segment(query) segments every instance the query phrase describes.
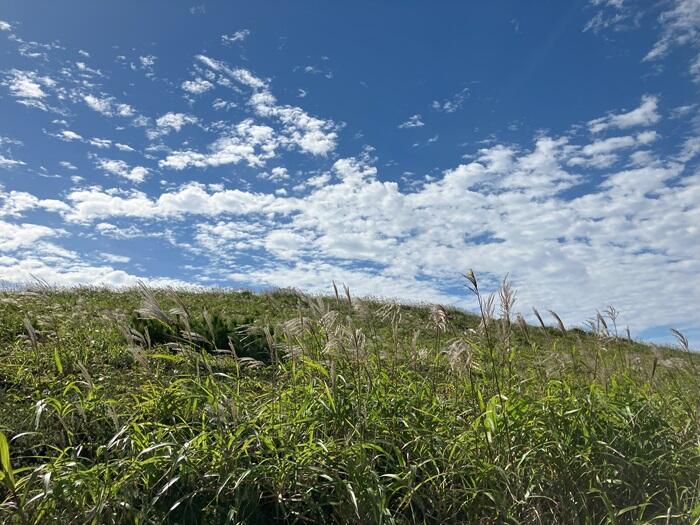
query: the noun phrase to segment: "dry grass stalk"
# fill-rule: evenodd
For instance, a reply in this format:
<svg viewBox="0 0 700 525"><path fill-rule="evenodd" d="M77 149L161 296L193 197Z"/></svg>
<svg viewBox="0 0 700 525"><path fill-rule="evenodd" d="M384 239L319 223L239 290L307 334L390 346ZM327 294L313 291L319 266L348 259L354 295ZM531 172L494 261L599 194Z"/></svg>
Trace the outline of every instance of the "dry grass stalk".
<svg viewBox="0 0 700 525"><path fill-rule="evenodd" d="M539 323L541 328L546 331L546 326L543 320L543 319L538 311L535 307L532 307L533 312L538 320Z"/></svg>
<svg viewBox="0 0 700 525"><path fill-rule="evenodd" d="M564 337L567 333L565 326L558 314L552 310L548 310L551 315L553 316L557 323L557 326L562 334Z"/></svg>

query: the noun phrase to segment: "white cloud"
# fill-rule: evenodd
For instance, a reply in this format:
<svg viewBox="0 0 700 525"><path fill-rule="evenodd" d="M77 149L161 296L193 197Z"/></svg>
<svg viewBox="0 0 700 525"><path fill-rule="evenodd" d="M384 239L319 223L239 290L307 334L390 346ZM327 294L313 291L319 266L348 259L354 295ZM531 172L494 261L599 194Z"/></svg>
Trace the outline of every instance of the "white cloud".
<svg viewBox="0 0 700 525"><path fill-rule="evenodd" d="M106 252L100 252L100 257L107 262L112 263L118 263L122 264L129 263L131 259L130 257L126 256L119 255Z"/></svg>
<svg viewBox="0 0 700 525"><path fill-rule="evenodd" d="M670 9L663 12L659 17L659 22L663 28L661 36L646 56L644 60L654 60L663 56L669 52L672 47L688 45L689 44L697 46L700 35L700 2L697 0L674 0Z"/></svg>
<svg viewBox="0 0 700 525"><path fill-rule="evenodd" d="M382 180L368 158L335 160L331 170L297 171L285 194L275 187L264 193L193 183L174 188L166 181L160 194L93 186L67 191L63 201L39 198L29 193L0 191L0 215L17 218L34 209L56 212L76 230L87 226L96 233L117 239L162 235L173 222L184 249L214 251L224 260L241 252L261 258L266 262L230 274L223 265L216 269L229 277L262 284L298 286L318 290L332 279L349 282L356 292L463 303L464 299L447 290L462 270L472 265L498 276L511 271L524 309L531 305L553 307L568 320L580 321L593 310L611 301L639 326L694 319L693 303L700 301L700 290L693 280L700 270L696 248L700 243L700 175L683 166L700 148L689 139L675 156L661 156L652 150L658 131L633 129L660 121L657 97L646 95L636 110L613 113L588 123L592 132L630 130L612 137L537 136L530 145L496 144L477 150L471 158L406 189L400 183ZM177 169L244 163L268 172L259 176L278 182L293 178L277 156L281 150L295 149L313 155L326 155L335 150L337 125L277 101L270 90L269 81L203 56L195 70L212 86L225 78L236 96L243 95L251 118L235 124L219 122L206 129L219 134L208 148L193 152L189 143L165 155L159 166ZM14 234L26 219L12 219L6 236L0 235L8 250L29 250L41 242L43 246L10 264L0 263L0 277L28 275L30 266L65 283L104 278L109 282L133 282L130 274L81 262L77 254L63 253L45 240L63 233L47 225L23 239ZM140 183L149 173L148 168L123 161L93 157L101 170ZM173 111L149 123L160 128L179 130L193 117ZM119 106L112 97L94 98L95 110L115 115ZM31 78L47 96L57 92L36 77ZM664 275L664 299L658 298L658 275ZM65 262L53 264L41 260L48 253ZM93 146L107 145L108 139L92 139ZM594 166L600 170L593 175L581 168ZM203 217L196 226L184 217ZM147 150L148 155L169 149ZM212 268L222 262L212 258Z"/></svg>
<svg viewBox="0 0 700 525"><path fill-rule="evenodd" d="M20 224L14 224L0 220L0 252L9 252L14 251L20 248L33 245L43 238L56 236L65 233L61 230L58 230L41 225L24 223Z"/></svg>
<svg viewBox="0 0 700 525"><path fill-rule="evenodd" d="M453 113L462 108L464 101L469 94L469 88L465 88L451 97L442 101L442 102L435 100L432 103L432 108L438 112Z"/></svg>
<svg viewBox="0 0 700 525"><path fill-rule="evenodd" d="M150 237L164 237L165 231L148 232L141 229L134 225L124 226L118 226L110 223L100 222L95 225L95 230L101 235L119 240Z"/></svg>
<svg viewBox="0 0 700 525"><path fill-rule="evenodd" d="M657 123L661 118L657 110L658 106L658 97L650 95L644 95L638 108L627 112L612 114L589 121L588 126L592 133L597 133L612 128L625 129L638 126L648 126Z"/></svg>
<svg viewBox="0 0 700 525"><path fill-rule="evenodd" d="M209 193L202 184L190 183L173 192L161 194L157 199L152 199L144 193L135 191L124 193L94 189L77 190L68 194L68 200L72 205L72 211L65 213L67 220L79 222L91 221L102 218L115 217L155 218L178 217L190 214L215 216L225 214L236 215L286 213L293 209L293 205L272 195L252 193L239 190L227 190Z"/></svg>
<svg viewBox="0 0 700 525"><path fill-rule="evenodd" d="M17 139L0 135L0 146L6 146L4 145L13 146L23 146L23 142Z"/></svg>
<svg viewBox="0 0 700 525"><path fill-rule="evenodd" d="M334 150L336 146L337 135L334 124L330 121L310 116L302 108L286 105L277 105L275 97L265 90L252 96L250 103L259 116L276 118L283 124L283 132L280 140L288 144L294 144L302 151L317 156L325 156Z"/></svg>
<svg viewBox="0 0 700 525"><path fill-rule="evenodd" d="M663 9L657 21L661 31L653 46L644 57L644 61L650 62L659 60L666 56L675 48L688 47L694 54L689 67L689 73L695 82L700 83L700 0L668 0L658 3L658 7ZM593 0L591 4L600 8L595 16L589 21L584 30L592 30L596 32L609 28L617 30L633 27L639 29L642 16L649 9L639 9L640 6L620 0L604 1Z"/></svg>
<svg viewBox="0 0 700 525"><path fill-rule="evenodd" d="M267 83L263 80L257 77L247 70L242 68L231 68L223 62L211 58L204 55L197 55L195 58L203 64L213 70L224 74L234 79L238 82L256 90L267 89Z"/></svg>
<svg viewBox="0 0 700 525"><path fill-rule="evenodd" d="M222 99L218 98L212 102L212 108L216 110L224 110L228 111L239 106L235 102L227 101Z"/></svg>
<svg viewBox="0 0 700 525"><path fill-rule="evenodd" d="M414 128L421 127L425 125L421 118L421 114L416 114L411 116L408 120L402 123L398 127L401 129Z"/></svg>
<svg viewBox="0 0 700 525"><path fill-rule="evenodd" d="M60 161L59 164L61 166L65 169L71 170L74 171L78 169L77 167L70 162L66 161Z"/></svg>
<svg viewBox="0 0 700 525"><path fill-rule="evenodd" d="M237 42L241 42L247 39L250 35L250 31L248 29L245 29L234 32L232 35L222 35L221 40L224 45L231 45Z"/></svg>
<svg viewBox="0 0 700 525"><path fill-rule="evenodd" d="M584 32L591 30L596 33L602 30L612 27L616 29L622 27L631 14L631 9L628 9L624 0L591 0L590 5L600 8L595 16L588 22L584 28Z"/></svg>
<svg viewBox="0 0 700 525"><path fill-rule="evenodd" d="M1 20L0 21L0 31L10 31L12 30L12 26L8 22Z"/></svg>
<svg viewBox="0 0 700 525"><path fill-rule="evenodd" d="M135 113L133 109L130 105L116 102L115 98L105 96L101 97L97 97L93 95L89 94L83 96L83 99L88 106L95 111L109 117L117 116L124 117L132 117Z"/></svg>
<svg viewBox="0 0 700 525"><path fill-rule="evenodd" d="M22 99L38 99L45 98L47 95L43 88L55 86L55 82L49 76L39 76L36 72L13 69L6 74L6 77L2 84L8 87L12 96Z"/></svg>
<svg viewBox="0 0 700 525"><path fill-rule="evenodd" d="M265 249L271 255L266 264L225 276L263 284L290 285L317 290L332 279L345 280L360 292L375 292L413 299L441 299L462 304L463 298L440 291L470 265L498 277L510 271L519 290L523 311L531 305L553 307L568 321L582 321L594 310L611 303L623 311L629 321L639 328L673 322L689 322L696 313L690 305L700 300L700 287L691 283L700 268L700 260L694 250L700 240L700 174L686 174L682 163L658 161L654 155L635 155L657 138L654 129L631 135L578 143L569 138L539 136L530 148L498 144L478 151L473 160L446 171L437 179L410 192L401 191L397 183L379 181L375 167L360 159L339 159L330 174L320 174L318 184L307 184L308 194L297 198L189 184L154 198L143 193L93 189L74 191L68 195L70 210L61 212L68 221L89 222L110 217L172 220L192 215L241 219L198 225L194 241L203 249L214 247L222 258L229 252ZM564 198L562 192L578 186L583 178L567 169L571 159L630 154L634 167L607 171L590 194ZM659 272L665 275L663 305L655 302ZM313 262L299 262L307 254Z"/></svg>
<svg viewBox="0 0 700 525"><path fill-rule="evenodd" d="M207 80L200 78L196 78L195 80L187 81L182 82L181 87L184 91L194 95L198 95L210 90L214 87L212 83Z"/></svg>
<svg viewBox="0 0 700 525"><path fill-rule="evenodd" d="M23 165L25 165L25 163L21 161L8 158L0 154L0 168L8 169Z"/></svg>
<svg viewBox="0 0 700 525"><path fill-rule="evenodd" d="M125 144L119 143L115 143L114 146L120 151L129 152L133 152L136 150L130 146Z"/></svg>
<svg viewBox="0 0 700 525"><path fill-rule="evenodd" d="M196 59L212 70L225 76L227 80L230 78L241 84L250 88L253 92L249 100L249 104L254 110L257 116L276 120L282 124L283 129L279 136L279 142L286 146L294 145L304 152L317 156L326 156L336 148L337 134L335 125L332 121L320 119L310 115L300 108L295 106L278 104L276 99L269 90L267 82L257 77L249 71L241 68L231 68L224 63L203 55L198 55Z"/></svg>
<svg viewBox="0 0 700 525"><path fill-rule="evenodd" d="M212 224L205 223L197 224L195 239L197 245L211 251L217 251L222 254L226 251L241 251L260 247L264 245L264 241L263 236L266 230L264 225L247 220L245 221L222 221Z"/></svg>
<svg viewBox="0 0 700 525"><path fill-rule="evenodd" d="M54 212L62 212L66 213L71 209L68 205L62 201L54 199L41 199L29 193L13 190L7 193L0 185L0 216L9 216L18 217L27 211L37 209L37 208Z"/></svg>
<svg viewBox="0 0 700 525"><path fill-rule="evenodd" d="M287 230L278 229L271 232L265 237L264 245L267 251L277 256L285 259L289 258L293 258L300 252L302 248L308 244L308 239L298 233Z"/></svg>
<svg viewBox="0 0 700 525"><path fill-rule="evenodd" d="M89 144L90 144L101 149L105 149L110 147L112 144L111 140L107 139L97 138L92 138L89 140Z"/></svg>
<svg viewBox="0 0 700 525"><path fill-rule="evenodd" d="M117 160L100 158L101 159L97 159L97 166L107 172L127 179L135 183L139 183L143 182L149 173L148 169L142 166L136 166L132 168L125 162L121 160Z"/></svg>
<svg viewBox="0 0 700 525"><path fill-rule="evenodd" d="M65 141L82 141L83 137L79 134L71 130L61 130L55 135Z"/></svg>
<svg viewBox="0 0 700 525"><path fill-rule="evenodd" d="M572 156L566 163L571 166L586 166L598 168L606 168L612 165L619 160L619 152L636 146L645 146L657 139L657 132L653 130L648 130L639 133L635 136L630 135L613 137L597 140L581 148L571 148L572 155L576 150L580 155L578 156Z"/></svg>
<svg viewBox="0 0 700 525"><path fill-rule="evenodd" d="M224 134L211 145L209 153L201 153L188 150L173 152L159 162L159 166L179 170L190 166L199 167L217 166L229 164L236 164L243 161L254 167L262 166L266 160L273 158L280 142L272 127L254 124L252 119L246 119L235 126Z"/></svg>
<svg viewBox="0 0 700 525"><path fill-rule="evenodd" d="M280 166L276 166L270 170L270 173L261 173L259 178L270 180L274 182L280 182L289 179L289 173L287 172L287 168Z"/></svg>
<svg viewBox="0 0 700 525"><path fill-rule="evenodd" d="M172 130L179 132L185 125L197 123L198 119L194 116L181 113L169 112L156 119L156 124L163 132L168 133Z"/></svg>
<svg viewBox="0 0 700 525"><path fill-rule="evenodd" d="M308 65L303 68L303 70L305 73L313 75L321 75L328 79L332 79L334 75L332 71L325 68L320 68L312 65Z"/></svg>
<svg viewBox="0 0 700 525"><path fill-rule="evenodd" d="M153 286L192 286L182 281L165 278L152 278L130 274L121 270L116 270L110 266L98 266L84 262L77 253L66 250L54 244L40 240L46 236L50 236L52 232L45 232L32 228L37 225L26 225L34 236L39 236L34 243L24 243L19 247L19 252L13 257L0 257L0 281L21 284L34 283L37 278L52 284L66 286L84 285L118 287L134 287L140 282Z"/></svg>
<svg viewBox="0 0 700 525"><path fill-rule="evenodd" d="M700 52L696 57L691 64L689 71L694 81L700 83Z"/></svg>
<svg viewBox="0 0 700 525"><path fill-rule="evenodd" d="M152 68L155 64L156 59L158 58L152 55L146 55L144 56L140 56L139 58L139 62L142 68Z"/></svg>
<svg viewBox="0 0 700 525"><path fill-rule="evenodd" d="M88 106L93 110L108 116L112 116L112 105L110 99L101 99L92 95L85 95L83 98Z"/></svg>

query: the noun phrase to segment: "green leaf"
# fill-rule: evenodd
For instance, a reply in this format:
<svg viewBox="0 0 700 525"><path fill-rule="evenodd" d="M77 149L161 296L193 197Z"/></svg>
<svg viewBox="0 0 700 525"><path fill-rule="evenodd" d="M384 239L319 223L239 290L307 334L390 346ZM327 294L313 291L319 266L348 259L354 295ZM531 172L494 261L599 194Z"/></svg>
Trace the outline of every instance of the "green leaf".
<svg viewBox="0 0 700 525"><path fill-rule="evenodd" d="M54 355L53 356L56 367L59 374L63 374L63 366L58 352L58 348L57 347L54 351Z"/></svg>
<svg viewBox="0 0 700 525"><path fill-rule="evenodd" d="M7 439L4 433L0 432L0 467L2 471L9 479L12 486L14 486L14 480L13 471L10 459L10 455L9 446Z"/></svg>

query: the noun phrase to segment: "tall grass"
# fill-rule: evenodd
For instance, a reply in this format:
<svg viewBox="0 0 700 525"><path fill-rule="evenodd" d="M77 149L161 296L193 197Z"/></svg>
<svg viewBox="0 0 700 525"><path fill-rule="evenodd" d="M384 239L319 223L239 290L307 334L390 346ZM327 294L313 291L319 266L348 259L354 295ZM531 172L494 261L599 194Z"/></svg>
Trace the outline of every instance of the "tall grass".
<svg viewBox="0 0 700 525"><path fill-rule="evenodd" d="M284 290L268 294L158 291L144 288L121 293L87 289L67 291L46 289L0 295L0 523L21 523L678 523L700 523L700 453L696 360L687 345L679 350L647 347L617 335L617 311L598 313L590 331L566 328L561 318L552 312L557 328L530 326L514 314L515 292L506 279L497 294L485 297L472 271L464 281L480 307L478 316L439 306L423 307L359 299L346 288L327 299Z"/></svg>

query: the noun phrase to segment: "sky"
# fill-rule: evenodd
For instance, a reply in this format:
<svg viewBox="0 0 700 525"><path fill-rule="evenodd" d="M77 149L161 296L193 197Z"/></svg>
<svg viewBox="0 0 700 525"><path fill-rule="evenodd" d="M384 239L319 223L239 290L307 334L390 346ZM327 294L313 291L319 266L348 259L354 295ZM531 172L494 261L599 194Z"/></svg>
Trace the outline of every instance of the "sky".
<svg viewBox="0 0 700 525"><path fill-rule="evenodd" d="M516 309L532 320L532 307L555 310L568 326L580 326L610 305L620 312L619 326L629 325L633 337L664 342L672 326L684 332L697 347L700 330L700 0L492 1L400 1L124 2L5 0L0 4L0 281L7 286L41 279L55 285L193 285L259 289L289 287L330 294L332 282L348 284L352 293L475 309L461 275L472 267L486 292L507 275L518 292Z"/></svg>

